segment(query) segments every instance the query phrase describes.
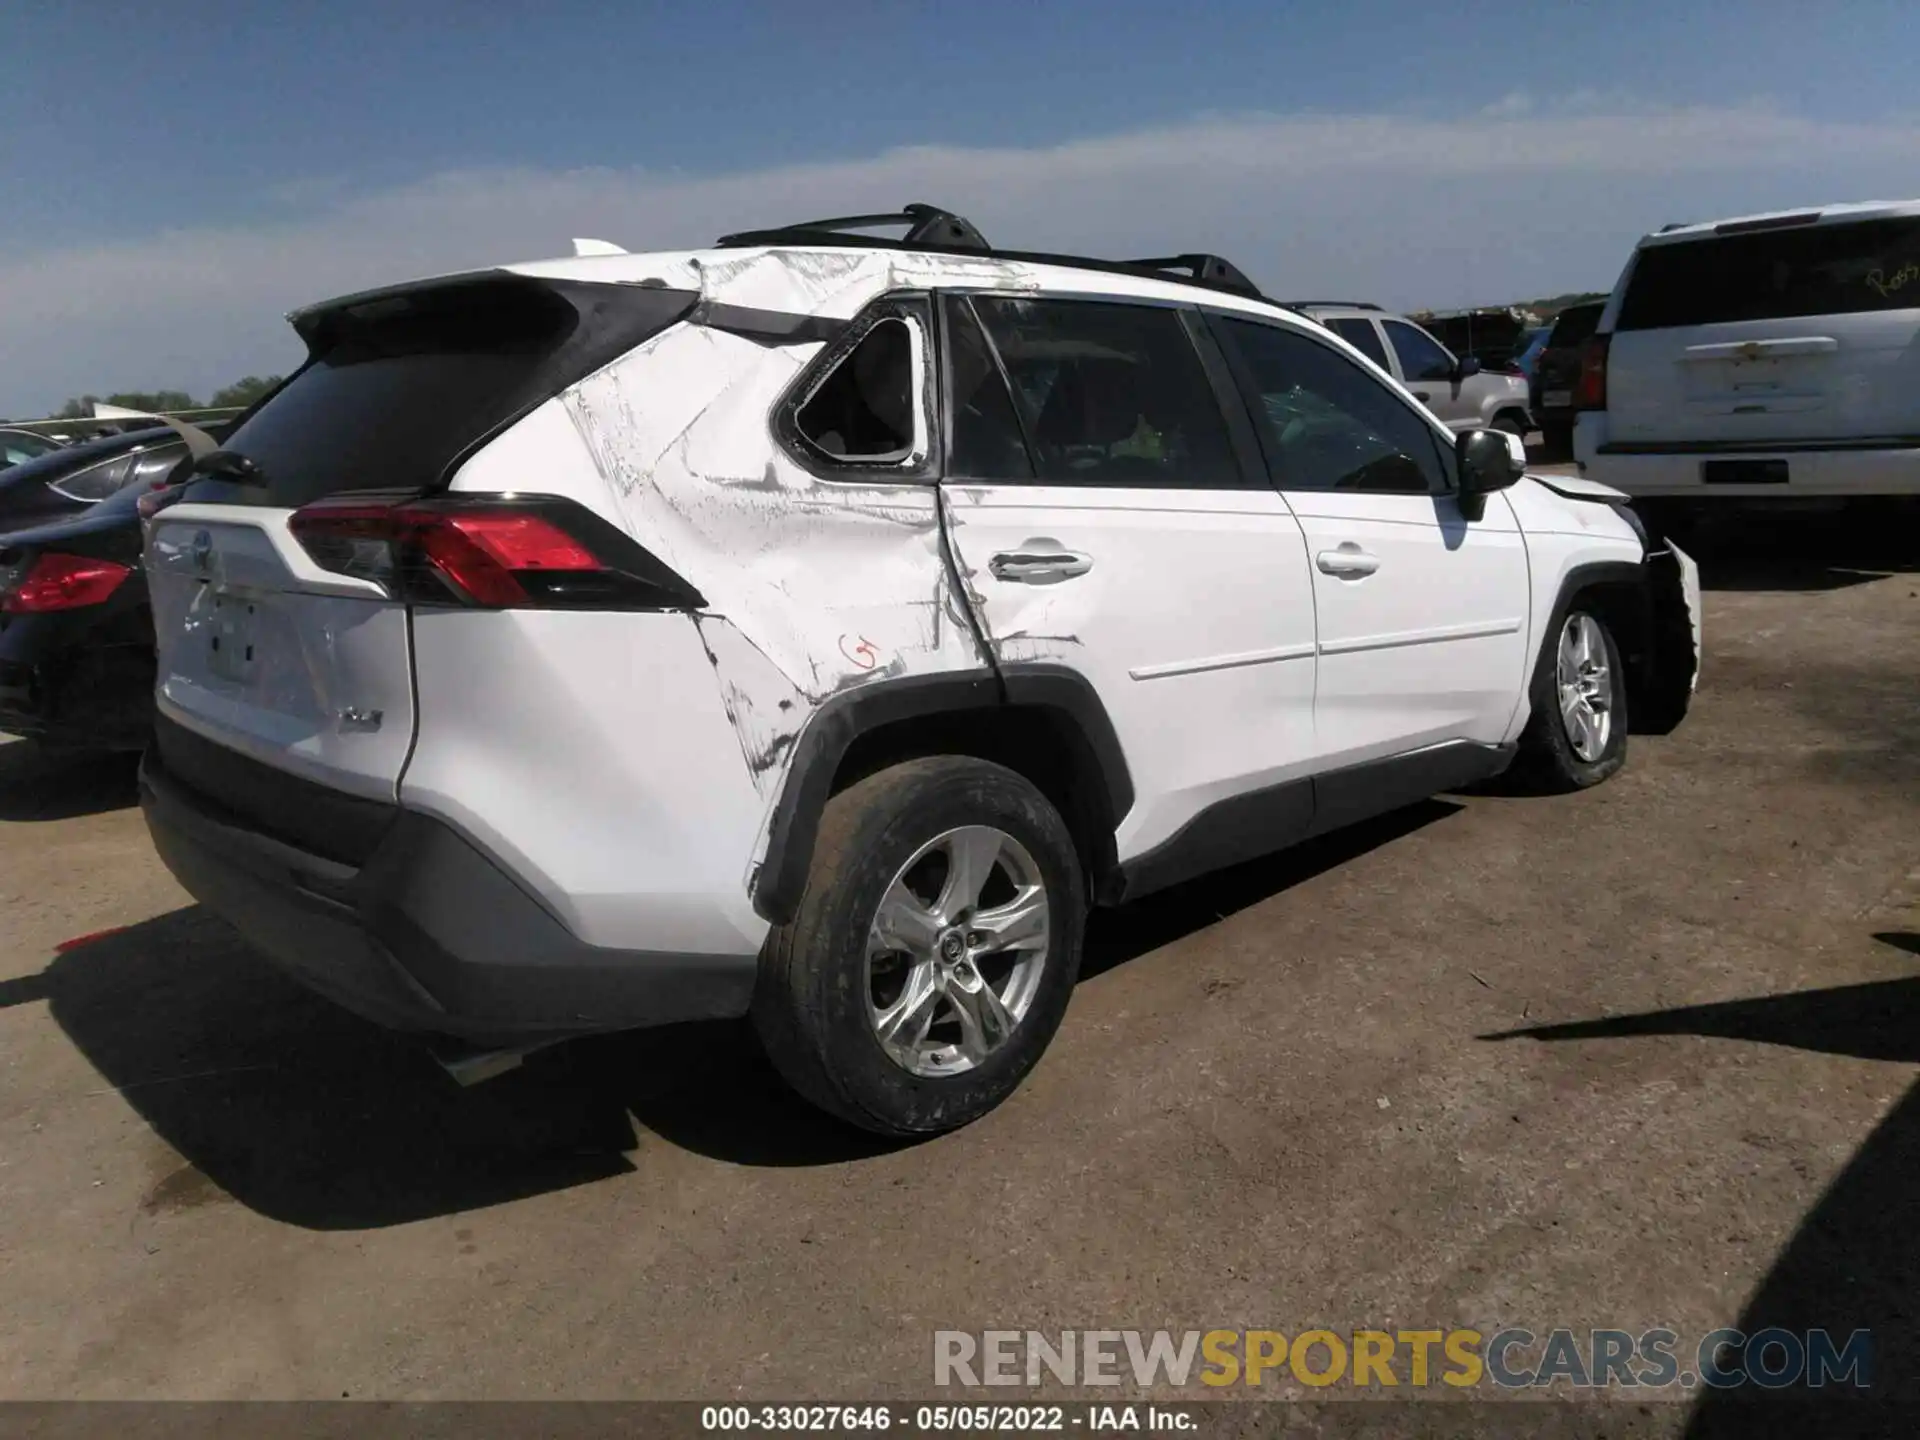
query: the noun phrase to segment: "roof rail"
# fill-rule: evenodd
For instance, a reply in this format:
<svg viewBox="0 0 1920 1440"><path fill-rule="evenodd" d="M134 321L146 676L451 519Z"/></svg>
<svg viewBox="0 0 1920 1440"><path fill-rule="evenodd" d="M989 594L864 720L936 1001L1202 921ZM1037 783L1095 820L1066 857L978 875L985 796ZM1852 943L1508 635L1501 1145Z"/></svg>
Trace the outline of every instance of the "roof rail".
<svg viewBox="0 0 1920 1440"><path fill-rule="evenodd" d="M991 248L979 230L964 218L943 209L922 203L911 203L900 212L828 218L722 236L716 243L721 246L741 246L805 240L817 243L855 239L871 242L872 237L849 236L846 232L891 225L902 225L907 228L899 243L904 246L938 245L946 248L985 252Z"/></svg>
<svg viewBox="0 0 1920 1440"><path fill-rule="evenodd" d="M1154 272L1185 271L1192 279L1239 290L1255 297L1260 295L1258 288L1241 270L1220 256L1202 253L1192 253L1169 257L1134 259L1122 263Z"/></svg>
<svg viewBox="0 0 1920 1440"><path fill-rule="evenodd" d="M1117 261L1059 253L995 250L971 222L940 207L919 203L906 205L901 212L837 217L724 235L715 242L720 248L783 244L848 245L961 254L991 254L1004 259L1164 279L1177 278L1168 272L1185 272L1183 282L1261 299L1265 298L1243 271L1218 255L1195 253L1167 257ZM905 234L896 239L853 232L887 226L905 226Z"/></svg>
<svg viewBox="0 0 1920 1440"><path fill-rule="evenodd" d="M1375 303L1338 300L1304 300L1277 302L1285 307L1298 310L1318 307L1325 308L1341 308L1374 311L1379 311L1383 308Z"/></svg>

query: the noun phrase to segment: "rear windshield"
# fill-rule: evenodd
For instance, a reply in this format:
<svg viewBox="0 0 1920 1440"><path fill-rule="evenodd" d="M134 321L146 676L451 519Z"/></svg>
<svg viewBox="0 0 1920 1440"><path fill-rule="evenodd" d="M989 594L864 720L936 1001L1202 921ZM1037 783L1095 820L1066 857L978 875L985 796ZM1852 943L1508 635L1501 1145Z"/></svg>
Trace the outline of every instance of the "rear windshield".
<svg viewBox="0 0 1920 1440"><path fill-rule="evenodd" d="M1603 304L1593 303L1569 307L1558 316L1553 326L1547 342L1550 348L1559 349L1568 348L1582 344L1593 335L1604 308Z"/></svg>
<svg viewBox="0 0 1920 1440"><path fill-rule="evenodd" d="M312 352L308 363L225 438L224 447L256 463L265 484L243 486L212 478L201 481L195 498L294 507L342 490L435 488L475 443L687 312L696 297L685 292L636 286L578 285L501 276L443 284L358 302L301 322Z"/></svg>
<svg viewBox="0 0 1920 1440"><path fill-rule="evenodd" d="M1920 217L1777 229L1648 246L1639 251L1615 327L1622 331L1794 317L1920 308Z"/></svg>

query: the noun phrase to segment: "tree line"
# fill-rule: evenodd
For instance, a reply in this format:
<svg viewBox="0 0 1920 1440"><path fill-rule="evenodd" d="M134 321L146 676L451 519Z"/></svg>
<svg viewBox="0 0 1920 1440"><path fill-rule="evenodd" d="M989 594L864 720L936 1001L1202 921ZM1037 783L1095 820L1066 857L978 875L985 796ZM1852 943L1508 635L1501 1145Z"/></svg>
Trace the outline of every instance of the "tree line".
<svg viewBox="0 0 1920 1440"><path fill-rule="evenodd" d="M83 419L92 417L96 403L143 411L164 413L200 409L244 408L281 382L281 376L249 376L218 390L203 404L184 391L166 390L151 392L121 392L103 396L88 394L70 399L48 418L59 419Z"/></svg>

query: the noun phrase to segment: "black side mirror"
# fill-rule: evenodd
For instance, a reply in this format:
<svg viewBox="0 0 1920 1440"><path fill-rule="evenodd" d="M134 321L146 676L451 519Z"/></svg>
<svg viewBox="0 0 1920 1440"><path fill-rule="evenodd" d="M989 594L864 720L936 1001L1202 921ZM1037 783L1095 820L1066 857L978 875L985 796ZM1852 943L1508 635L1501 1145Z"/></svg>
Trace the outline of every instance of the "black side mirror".
<svg viewBox="0 0 1920 1440"><path fill-rule="evenodd" d="M1456 382L1465 380L1481 373L1484 367L1479 359L1473 356L1465 356L1457 359L1455 364L1453 377Z"/></svg>
<svg viewBox="0 0 1920 1440"><path fill-rule="evenodd" d="M1470 522L1484 518L1487 494L1510 487L1525 475L1525 448L1522 438L1505 431L1483 429L1463 433L1455 443L1459 480L1458 501L1461 514Z"/></svg>

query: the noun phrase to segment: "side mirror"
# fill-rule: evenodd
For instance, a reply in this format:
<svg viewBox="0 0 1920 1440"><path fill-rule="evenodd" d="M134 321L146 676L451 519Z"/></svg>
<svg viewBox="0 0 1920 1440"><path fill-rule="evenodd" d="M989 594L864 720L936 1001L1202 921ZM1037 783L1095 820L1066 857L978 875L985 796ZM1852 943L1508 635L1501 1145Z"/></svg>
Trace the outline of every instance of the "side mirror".
<svg viewBox="0 0 1920 1440"><path fill-rule="evenodd" d="M1453 377L1456 382L1465 380L1482 373L1483 367L1482 363L1477 357L1467 356L1458 358L1455 364Z"/></svg>
<svg viewBox="0 0 1920 1440"><path fill-rule="evenodd" d="M1525 475L1525 441L1507 431L1483 429L1464 433L1455 443L1459 479L1458 502L1462 515L1471 522L1483 519L1487 494L1510 487Z"/></svg>

